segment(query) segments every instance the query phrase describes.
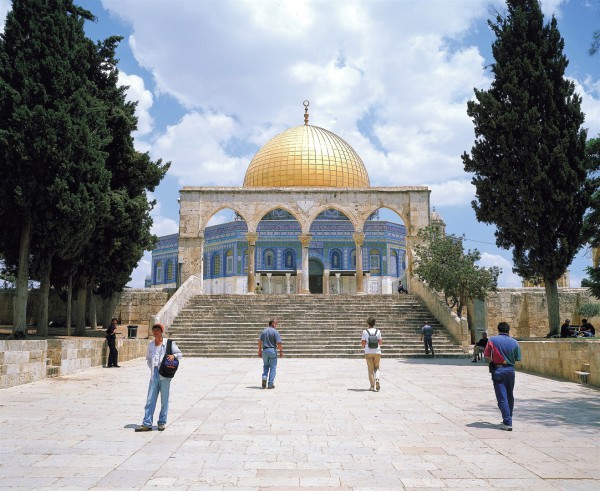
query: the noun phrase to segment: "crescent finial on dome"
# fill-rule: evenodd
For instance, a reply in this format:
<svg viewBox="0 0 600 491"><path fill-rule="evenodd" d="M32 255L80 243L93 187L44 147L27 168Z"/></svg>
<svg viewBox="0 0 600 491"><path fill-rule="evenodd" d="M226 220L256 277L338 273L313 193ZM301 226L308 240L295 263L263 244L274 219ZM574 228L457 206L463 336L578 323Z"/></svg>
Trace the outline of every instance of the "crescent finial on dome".
<svg viewBox="0 0 600 491"><path fill-rule="evenodd" d="M308 125L309 116L308 112L309 102L308 100L304 100L303 102L304 108L305 106L304 123L306 125Z"/></svg>

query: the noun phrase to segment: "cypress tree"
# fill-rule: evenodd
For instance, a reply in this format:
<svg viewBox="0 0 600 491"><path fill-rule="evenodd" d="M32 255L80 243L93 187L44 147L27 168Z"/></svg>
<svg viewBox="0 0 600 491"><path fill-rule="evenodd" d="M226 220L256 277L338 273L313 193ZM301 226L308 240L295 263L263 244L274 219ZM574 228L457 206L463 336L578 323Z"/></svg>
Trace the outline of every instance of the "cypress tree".
<svg viewBox="0 0 600 491"><path fill-rule="evenodd" d="M88 74L92 46L83 31L84 20L94 18L89 12L74 5L71 0L14 0L6 21L5 30L0 39L0 191L3 197L0 220L4 233L0 245L6 261L18 267L14 323L14 335L25 333L29 270L32 258L45 288L53 253L67 257L75 255L89 239L94 227L94 218L104 205L102 198L108 183L108 175L104 168L104 111L95 96Z"/></svg>
<svg viewBox="0 0 600 491"><path fill-rule="evenodd" d="M512 250L515 272L525 278L543 277L546 290L550 333L557 333L560 324L557 281L565 272L585 240L582 230L584 214L590 203L589 163L585 153L586 132L582 127L584 116L581 110L581 98L575 94L575 85L564 76L568 62L563 53L564 42L558 30L556 18L545 24L538 0L507 0L508 14L496 16L495 22L488 22L496 37L492 46L494 59L491 70L495 77L489 90L475 90L475 100L468 103L467 113L474 121L476 139L470 155L463 153L464 170L475 174L472 181L476 188L476 199L472 204L479 221L496 225L496 243L500 247Z"/></svg>

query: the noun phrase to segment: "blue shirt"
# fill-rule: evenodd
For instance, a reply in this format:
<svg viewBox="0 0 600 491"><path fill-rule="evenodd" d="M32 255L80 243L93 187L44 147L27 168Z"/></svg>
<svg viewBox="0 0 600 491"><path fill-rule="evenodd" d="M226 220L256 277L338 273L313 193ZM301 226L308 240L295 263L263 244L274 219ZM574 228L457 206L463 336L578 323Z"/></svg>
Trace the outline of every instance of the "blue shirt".
<svg viewBox="0 0 600 491"><path fill-rule="evenodd" d="M514 365L516 361L521 361L521 351L518 342L507 334L500 334L490 338L484 352L484 356L492 359L493 362L498 365Z"/></svg>
<svg viewBox="0 0 600 491"><path fill-rule="evenodd" d="M261 342L262 340L262 349L268 349L270 348L275 349L277 344L281 344L281 338L279 332L273 327L269 326L262 331L260 337Z"/></svg>

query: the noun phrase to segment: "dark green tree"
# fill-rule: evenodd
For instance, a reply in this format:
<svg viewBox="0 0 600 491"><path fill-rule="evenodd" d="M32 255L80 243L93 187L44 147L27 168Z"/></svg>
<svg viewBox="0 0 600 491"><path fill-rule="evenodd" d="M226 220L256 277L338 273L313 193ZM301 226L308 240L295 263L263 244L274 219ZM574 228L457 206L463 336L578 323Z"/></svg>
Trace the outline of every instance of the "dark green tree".
<svg viewBox="0 0 600 491"><path fill-rule="evenodd" d="M584 225L584 232L587 240L591 247L600 248L600 147L600 138L596 138L588 141L587 146L587 157L590 162L590 166L596 171L590 178L591 184L591 200L590 209L585 218ZM589 277L582 281L582 286L589 288L591 292L595 297L600 298L600 267L593 266L586 269Z"/></svg>
<svg viewBox="0 0 600 491"><path fill-rule="evenodd" d="M87 282L92 283L96 291L106 298L122 290L130 279L131 272L136 267L144 252L153 248L156 239L150 232L152 221L150 214L153 204L148 201L147 191L154 191L166 173L170 164L163 164L161 160L152 161L147 153L135 151L132 133L137 129L136 104L126 100L126 87L118 86L118 71L115 53L120 37L112 36L97 45L97 60L91 76L98 90L98 96L109 110L106 116L106 122L110 137L103 149L107 155L105 164L110 173L110 190L106 196L110 207L105 217L99 221L94 233L94 240L83 255L85 259L79 269L79 282L82 289ZM82 316L80 312L78 327L79 333Z"/></svg>
<svg viewBox="0 0 600 491"><path fill-rule="evenodd" d="M489 90L475 90L475 101L469 101L467 113L474 120L476 140L470 154L463 153L464 169L472 172L477 198L472 204L479 221L496 225L496 242L499 247L513 250L514 272L525 278L540 276L544 279L547 298L550 333L558 333L559 313L557 280L566 270L585 241L582 231L584 214L590 203L589 165L585 155L586 132L581 127L584 120L580 97L575 94L574 84L563 76L568 63L563 53L564 42L558 30L555 17L545 25L538 0L507 0L508 14L496 16L496 22L488 22L496 36L492 48L495 61L490 67L495 77Z"/></svg>
<svg viewBox="0 0 600 491"><path fill-rule="evenodd" d="M487 268L476 265L481 256L478 250L464 252L462 238L441 234L430 228L420 230L419 235L424 243L415 247L415 266L413 272L419 279L425 282L434 290L443 293L447 304L452 309L456 309L457 316L462 317L463 310L469 300L484 300L490 291L496 291L498 277L501 271L496 267Z"/></svg>
<svg viewBox="0 0 600 491"><path fill-rule="evenodd" d="M6 261L18 267L14 324L15 336L25 331L27 297L31 263L46 289L52 255L57 254L67 257L88 242L94 227L94 218L102 207L102 196L108 183L108 175L104 168L104 111L96 98L88 75L92 45L83 32L83 21L94 18L90 13L74 5L71 0L14 0L6 21L5 30L0 39L0 190L4 196L0 220L4 237L0 245Z"/></svg>

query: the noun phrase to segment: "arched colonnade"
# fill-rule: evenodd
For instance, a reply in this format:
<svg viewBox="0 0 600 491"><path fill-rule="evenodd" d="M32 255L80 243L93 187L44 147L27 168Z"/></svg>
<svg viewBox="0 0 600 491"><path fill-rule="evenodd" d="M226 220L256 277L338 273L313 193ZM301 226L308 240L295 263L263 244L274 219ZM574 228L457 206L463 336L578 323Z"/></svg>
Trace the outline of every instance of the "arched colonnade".
<svg viewBox="0 0 600 491"><path fill-rule="evenodd" d="M398 214L402 219L406 228L407 279L410 283L413 257L412 250L417 238L418 230L430 224L429 188L422 186L411 187L369 188L240 188L218 187L185 187L180 190L180 220L178 257L181 264L181 280L184 281L193 274L203 281L204 231L211 217L223 209L232 209L244 219L247 225L248 255L248 293L254 293L255 277L255 246L259 236L257 231L259 223L266 214L277 209L286 210L297 220L302 230L298 237L302 247L301 293L309 293L309 250L311 239L310 226L320 213L329 209L335 209L347 216L354 228L353 238L356 246L356 294L363 294L362 246L364 239L364 224L371 214L381 208L387 208Z"/></svg>

